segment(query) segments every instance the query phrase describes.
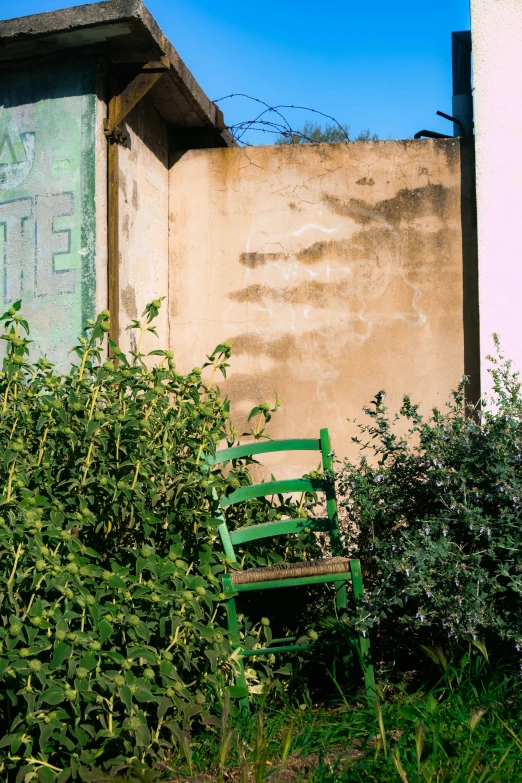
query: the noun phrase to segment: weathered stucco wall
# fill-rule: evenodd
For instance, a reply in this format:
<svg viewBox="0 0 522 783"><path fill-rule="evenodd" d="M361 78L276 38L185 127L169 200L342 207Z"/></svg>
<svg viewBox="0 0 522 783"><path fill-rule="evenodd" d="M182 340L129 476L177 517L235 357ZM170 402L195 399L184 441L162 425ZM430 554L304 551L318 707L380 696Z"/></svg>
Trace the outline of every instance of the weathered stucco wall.
<svg viewBox="0 0 522 783"><path fill-rule="evenodd" d="M140 317L146 304L157 298L168 294L168 250L169 232L168 209L168 141L166 124L148 100L144 98L127 117L125 124L130 140L119 150L120 182L119 212L120 216L120 310L119 315L121 347L126 350L130 347L135 348L135 333L124 331L131 320ZM168 336L168 324L167 307L165 303L156 322L161 341L149 334L145 335L141 348L146 351L165 346Z"/></svg>
<svg viewBox="0 0 522 783"><path fill-rule="evenodd" d="M236 420L244 417L255 403L273 399L276 390L284 401L269 430L274 437L313 436L321 427L330 426L337 454L348 454L354 429L346 419L363 417L361 409L379 389L387 390L390 407L397 408L405 392L428 408L443 403L464 372L463 260L462 247L460 142L452 140L285 146L186 152L170 169L170 342L181 370L197 365L219 341L229 340L234 348L229 379L221 385L231 397Z"/></svg>
<svg viewBox="0 0 522 783"><path fill-rule="evenodd" d="M23 310L32 325L31 337L35 342L39 354L46 353L51 360L63 366L70 362L70 350L86 319L94 315L96 282L95 267L95 167L94 163L95 63L88 60L55 64L11 68L4 66L0 75L1 102L0 107L0 295L4 309L18 299L23 299Z"/></svg>
<svg viewBox="0 0 522 783"><path fill-rule="evenodd" d="M520 143L522 132L522 103L520 99L520 85L522 81L522 3L518 0L471 0L471 23L472 33L477 190L480 326L483 386L486 390L490 384L486 356L492 352L492 334L498 331L505 354L513 360L517 369L522 371L522 309L520 305L520 294L522 290L522 225L520 217L520 206L522 202L522 169Z"/></svg>

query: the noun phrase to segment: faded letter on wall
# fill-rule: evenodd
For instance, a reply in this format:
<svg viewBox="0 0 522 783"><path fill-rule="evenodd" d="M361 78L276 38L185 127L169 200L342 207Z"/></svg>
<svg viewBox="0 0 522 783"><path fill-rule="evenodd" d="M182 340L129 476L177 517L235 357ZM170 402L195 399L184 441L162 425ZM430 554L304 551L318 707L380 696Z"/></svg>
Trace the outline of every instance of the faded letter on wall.
<svg viewBox="0 0 522 783"><path fill-rule="evenodd" d="M70 362L69 351L87 319L93 316L95 299L94 112L94 63L51 64L25 71L10 70L0 74L0 304L4 311L14 301L22 298L24 311L30 323L35 356L46 353L50 360L64 367Z"/></svg>

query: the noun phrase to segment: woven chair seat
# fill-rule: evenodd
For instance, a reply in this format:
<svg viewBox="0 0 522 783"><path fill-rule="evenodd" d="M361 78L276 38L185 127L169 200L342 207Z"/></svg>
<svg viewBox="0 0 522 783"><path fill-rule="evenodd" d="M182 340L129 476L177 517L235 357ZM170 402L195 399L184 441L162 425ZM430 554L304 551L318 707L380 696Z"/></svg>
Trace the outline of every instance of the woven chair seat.
<svg viewBox="0 0 522 783"><path fill-rule="evenodd" d="M304 576L316 576L330 574L344 574L350 570L350 559L342 557L312 560L295 563L231 572L231 581L233 585L289 579Z"/></svg>

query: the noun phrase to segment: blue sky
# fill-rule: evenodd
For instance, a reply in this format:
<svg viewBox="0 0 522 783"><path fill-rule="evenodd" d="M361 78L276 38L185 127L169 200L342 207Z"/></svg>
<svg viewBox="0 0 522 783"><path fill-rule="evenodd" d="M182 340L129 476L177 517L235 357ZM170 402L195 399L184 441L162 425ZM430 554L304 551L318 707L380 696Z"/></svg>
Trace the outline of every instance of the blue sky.
<svg viewBox="0 0 522 783"><path fill-rule="evenodd" d="M384 139L406 138L423 128L451 133L451 123L435 116L438 109L451 114L451 31L469 29L469 0L394 0L331 0L327 4L316 0L265 0L261 2L225 3L214 0L148 0L146 5L212 100L231 93L246 93L272 104L291 104L309 106L331 115L350 126L353 135L368 127ZM231 99L220 104L229 124L253 118L258 110L254 104L244 99ZM65 7L70 4L57 0L22 0L15 5L17 15L37 13ZM285 111L293 127L299 127L307 117L302 111ZM0 19L13 16L13 0L0 0ZM262 134L250 135L251 143L271 143L272 137Z"/></svg>

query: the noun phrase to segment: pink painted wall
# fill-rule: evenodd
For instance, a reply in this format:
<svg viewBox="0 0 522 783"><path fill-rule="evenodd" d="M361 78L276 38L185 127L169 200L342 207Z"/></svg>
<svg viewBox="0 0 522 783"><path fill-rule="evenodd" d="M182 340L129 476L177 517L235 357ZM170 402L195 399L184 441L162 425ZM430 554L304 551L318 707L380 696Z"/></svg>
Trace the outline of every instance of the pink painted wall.
<svg viewBox="0 0 522 783"><path fill-rule="evenodd" d="M522 66L522 0L471 0L477 188L481 362L482 388L487 391L489 383L486 357L492 350L492 332L499 332L504 353L522 370Z"/></svg>

